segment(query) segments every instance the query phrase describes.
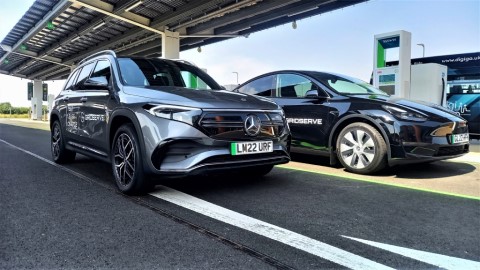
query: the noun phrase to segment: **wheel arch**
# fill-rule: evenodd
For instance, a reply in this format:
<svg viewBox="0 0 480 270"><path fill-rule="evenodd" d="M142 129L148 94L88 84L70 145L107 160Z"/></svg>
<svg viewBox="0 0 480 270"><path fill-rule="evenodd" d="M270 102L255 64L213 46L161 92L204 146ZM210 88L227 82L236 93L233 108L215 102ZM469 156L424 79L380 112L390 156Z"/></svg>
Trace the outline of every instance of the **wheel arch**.
<svg viewBox="0 0 480 270"><path fill-rule="evenodd" d="M141 155L145 158L145 146L144 139L142 131L141 126L134 112L130 110L126 109L117 109L112 113L110 117L107 136L108 146L108 150L109 156L111 155L112 147L113 140L116 132L120 126L126 123L133 124L135 131L137 134L137 138L140 143L140 147ZM146 162L143 162L144 170L150 171L150 169Z"/></svg>
<svg viewBox="0 0 480 270"><path fill-rule="evenodd" d="M110 153L114 137L116 132L120 126L124 124L129 123L133 124L139 140L141 144L141 149L143 154L143 144L144 142L141 127L135 115L131 110L125 109L119 109L114 111L110 117L109 123L107 140L109 145L108 148Z"/></svg>
<svg viewBox="0 0 480 270"><path fill-rule="evenodd" d="M330 164L333 165L338 162L336 152L336 144L339 133L348 125L357 122L361 122L369 125L376 129L381 135L385 141L387 148L387 159L390 160L391 156L391 147L389 138L386 132L379 123L372 118L368 116L359 114L353 114L345 117L340 120L334 125L330 134L328 143L330 151L329 155L330 157Z"/></svg>
<svg viewBox="0 0 480 270"><path fill-rule="evenodd" d="M50 115L49 124L50 129L51 131L53 127L53 123L58 120L60 124L61 127L62 125L60 119L59 112L55 110L53 111L52 111Z"/></svg>

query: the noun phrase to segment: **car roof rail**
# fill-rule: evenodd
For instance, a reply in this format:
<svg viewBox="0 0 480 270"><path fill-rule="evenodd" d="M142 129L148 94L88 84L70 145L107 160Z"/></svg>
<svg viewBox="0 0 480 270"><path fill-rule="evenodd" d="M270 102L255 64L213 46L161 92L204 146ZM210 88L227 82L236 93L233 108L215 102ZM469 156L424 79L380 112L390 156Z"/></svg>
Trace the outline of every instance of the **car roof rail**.
<svg viewBox="0 0 480 270"><path fill-rule="evenodd" d="M197 67L197 65L196 65L192 62L186 60L180 59L167 59L165 60L169 60L182 63L185 64L186 64ZM165 58L160 58L163 59Z"/></svg>
<svg viewBox="0 0 480 270"><path fill-rule="evenodd" d="M105 51L100 51L89 56L80 61L77 65L79 65L83 63L88 60L101 55L111 55L116 58L117 57L115 52L112 50L103 50Z"/></svg>

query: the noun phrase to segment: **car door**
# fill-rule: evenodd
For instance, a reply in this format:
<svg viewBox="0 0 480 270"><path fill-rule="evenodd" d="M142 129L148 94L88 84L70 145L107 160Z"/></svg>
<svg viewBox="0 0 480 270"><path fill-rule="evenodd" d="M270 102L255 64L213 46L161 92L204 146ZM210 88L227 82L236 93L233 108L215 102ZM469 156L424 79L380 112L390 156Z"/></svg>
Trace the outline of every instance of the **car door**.
<svg viewBox="0 0 480 270"><path fill-rule="evenodd" d="M72 134L76 133L77 124L76 121L73 121L72 116L68 113L70 108L69 103L70 99L73 95L73 91L76 80L81 70L82 69L76 69L68 79L63 90L59 94L57 98L58 105L57 107L59 111L61 118L61 124L64 130L65 139L69 140Z"/></svg>
<svg viewBox="0 0 480 270"><path fill-rule="evenodd" d="M292 152L323 154L328 154L328 145L330 122L328 118L330 109L328 96L317 84L307 77L299 74L287 73L276 74L275 83L275 91L272 99L283 108L292 134Z"/></svg>
<svg viewBox="0 0 480 270"><path fill-rule="evenodd" d="M77 77L72 85L66 89L66 93L65 100L67 105L66 112L66 135L69 139L69 144L76 146L82 141L81 131L83 122L81 116L81 107L82 105L81 98L83 95L82 90L82 86L83 82L87 79L93 69L95 62L90 62L85 65L79 69L79 73Z"/></svg>
<svg viewBox="0 0 480 270"><path fill-rule="evenodd" d="M92 151L99 155L106 156L107 149L108 145L107 140L107 113L108 103L110 99L110 92L108 86L111 80L111 68L110 62L106 59L101 59L96 62L90 75L79 82L80 105L79 129L78 132L84 145L90 147L88 150Z"/></svg>

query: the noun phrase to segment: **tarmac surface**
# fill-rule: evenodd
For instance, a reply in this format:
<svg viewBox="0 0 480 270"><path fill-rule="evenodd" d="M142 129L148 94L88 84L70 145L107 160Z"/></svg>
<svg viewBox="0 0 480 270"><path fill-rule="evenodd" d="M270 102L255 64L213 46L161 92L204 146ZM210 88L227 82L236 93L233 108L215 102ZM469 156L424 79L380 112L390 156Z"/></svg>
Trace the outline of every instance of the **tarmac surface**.
<svg viewBox="0 0 480 270"><path fill-rule="evenodd" d="M165 269L322 269L326 268L379 269L397 268L416 269L480 269L480 159L476 150L457 160L436 162L428 165L398 166L375 176L359 176L328 166L328 160L306 156L294 156L294 162L276 168L262 179L241 179L231 176L209 178L201 177L162 181L152 194L135 197L121 195L115 190L110 165L79 155L74 163L59 167L51 161L48 124L26 120L0 119L0 217L0 269L37 268Z"/></svg>

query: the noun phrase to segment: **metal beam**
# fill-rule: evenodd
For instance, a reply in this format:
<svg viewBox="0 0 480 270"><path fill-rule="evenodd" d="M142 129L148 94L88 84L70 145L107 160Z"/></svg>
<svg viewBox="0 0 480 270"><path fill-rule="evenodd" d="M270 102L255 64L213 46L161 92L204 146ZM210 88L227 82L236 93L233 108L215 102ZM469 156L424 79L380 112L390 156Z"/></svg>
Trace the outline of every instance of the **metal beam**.
<svg viewBox="0 0 480 270"><path fill-rule="evenodd" d="M290 23L295 20L298 20L306 18L327 12L333 11L344 7L363 2L368 0L349 0L349 2L337 1L331 2L333 1L328 1L328 3L320 6L318 8L303 12L297 14L292 16L285 16L277 17L277 19L271 20L251 26L248 30L242 31L242 35L260 31L268 29L274 26L283 24ZM222 32L226 30L224 29Z"/></svg>
<svg viewBox="0 0 480 270"><path fill-rule="evenodd" d="M175 11L160 16L153 21L152 20L151 26L157 28L162 28L175 21L181 18L190 16L194 14L202 11L206 8L215 4L219 4L223 2L223 0L218 0L214 1L210 0L197 0L191 2L188 4L179 8ZM112 39L106 41L101 43L96 47L94 47L82 54L76 55L71 57L67 59L63 59L63 62L70 64L79 59L83 59L92 53L107 49L115 46L129 40L135 39L144 35L149 32L146 30L140 29L131 29L122 35ZM52 68L44 70L35 72L28 75L28 77L32 76L36 77L47 72L51 71ZM72 39L77 35L72 35Z"/></svg>
<svg viewBox="0 0 480 270"><path fill-rule="evenodd" d="M138 55L140 52L148 50L153 48L157 48L158 52L161 52L161 43L159 40L155 39L156 40L153 40L141 45L132 47L125 50L124 50L117 52L117 55Z"/></svg>
<svg viewBox="0 0 480 270"><path fill-rule="evenodd" d="M40 57L44 57L49 54L56 50L56 49L69 43L78 36L82 36L90 32L96 28L99 24L103 23L107 23L112 19L106 15L101 18L89 24L83 26L75 32L71 34L59 41L48 46L37 54ZM126 8L130 5L131 0L123 0L116 3L117 8L114 11L114 13L119 14L124 13ZM13 69L12 74L20 71L30 64L33 60L28 60L20 63L17 67ZM66 21L68 19L62 19L62 21ZM56 18L60 18L60 14L59 16Z"/></svg>
<svg viewBox="0 0 480 270"><path fill-rule="evenodd" d="M226 14L227 13L232 12L241 8L245 7L245 5L254 5L261 0L245 0L243 1L238 1L235 3L231 5L226 7L210 13L204 16L198 17L200 18L193 19L175 26L170 29L173 30L177 30L181 28L187 27L190 25L194 25L201 22L208 20L209 20L218 16L222 16Z"/></svg>
<svg viewBox="0 0 480 270"><path fill-rule="evenodd" d="M189 2L173 11L164 13L151 21L149 27L162 30L169 29L176 29L173 25L187 21L190 17L200 22L202 17L211 21L201 23L197 26L187 28L187 38L181 39L181 50L196 47L192 42L208 44L234 37L247 34L281 24L304 18L334 9L333 6L340 7L347 6L361 2L366 0L337 1L333 0L326 1L316 0L307 0L263 1L251 6L239 6L238 3L253 3L249 1L232 1L238 10L227 14L222 17L212 19L205 11L218 4L224 4L225 1L196 0ZM117 47L123 43L127 43L128 52L135 52L134 44L141 46L138 50L139 54L152 53L158 53L161 47L150 42L151 34L147 36L148 30L135 27L118 36L112 38L97 45L63 59L64 64L74 64L74 62L84 58L94 52ZM49 67L41 70L30 71L28 75L38 77L49 76L60 72L54 67ZM281 15L276 9L280 7L288 7ZM268 12L277 13L272 19L267 16ZM321 5L331 1L335 1L336 5ZM76 3L80 1L87 3L86 0L70 0ZM233 23L238 21L240 26L236 27ZM220 36L204 35L214 33ZM147 45L153 47L143 50ZM249 26L242 20L249 21ZM319 6L324 8L311 9ZM294 8L299 6L303 8Z"/></svg>
<svg viewBox="0 0 480 270"><path fill-rule="evenodd" d="M150 19L128 12L126 12L120 15L113 13L114 5L102 1L90 0L68 0L71 2L82 6L87 8L107 15L112 17L142 28L158 34L164 35L164 32L154 28L150 27Z"/></svg>
<svg viewBox="0 0 480 270"><path fill-rule="evenodd" d="M233 14L213 19L208 22L203 23L196 26L190 27L187 28L187 35L191 35L203 32L214 28L215 27L220 27L229 24L251 17L261 14L269 12L275 9L280 8L299 1L300 0L291 0L289 1L285 0L280 3L271 1L261 2L255 5L243 8Z"/></svg>
<svg viewBox="0 0 480 270"><path fill-rule="evenodd" d="M15 51L24 43L43 29L48 21L57 16L65 10L70 6L70 4L69 0L60 0L52 9L52 10L45 15L41 21L37 23L35 27L34 27L26 34L16 43L12 46L12 50L9 52L7 51L0 59L0 63L2 63L11 53Z"/></svg>
<svg viewBox="0 0 480 270"><path fill-rule="evenodd" d="M153 47L149 49L138 53L137 55L142 56L149 56L153 54L157 54L159 57L161 54L161 46L156 46L158 47Z"/></svg>
<svg viewBox="0 0 480 270"><path fill-rule="evenodd" d="M241 23L233 24L216 28L215 34L222 34L233 33L245 28L254 26L254 25L263 23L277 19L282 17L289 18L290 22L295 19L292 17L288 17L288 14L294 14L296 13L301 14L299 12L333 2L331 1L321 1L315 0L305 1L305 0L300 3L296 3L285 6L282 10L275 9L267 13L262 13L258 15L248 18L242 20Z"/></svg>
<svg viewBox="0 0 480 270"><path fill-rule="evenodd" d="M168 24L172 23L182 18L188 17L203 12L203 10L209 7L223 3L223 0L197 0L191 2L186 5L182 6L173 12L169 12L156 18L156 19L151 22L151 27L154 28L161 29L165 28ZM138 38L149 32L144 29L133 29L128 31L121 36L102 43L96 47L90 49L94 51L98 51L113 47L126 41ZM68 63L82 59L89 55L93 51L89 51L76 57L71 57L68 59L64 59L63 63ZM31 76L37 76L50 71L49 69L45 70L39 71L31 73ZM78 6L81 5L76 2Z"/></svg>
<svg viewBox="0 0 480 270"><path fill-rule="evenodd" d="M11 53L27 57L33 58L37 60L52 63L58 65L67 66L65 67L70 67L70 65L64 64L61 61L55 60L59 58L50 57L54 59L53 60L46 57L44 58L38 57L31 55L23 53L17 52L13 52Z"/></svg>
<svg viewBox="0 0 480 270"><path fill-rule="evenodd" d="M55 75L53 76L45 77L44 79L45 81L58 79L62 77L68 77L68 75L72 72L69 70L65 70L65 71L53 73Z"/></svg>

